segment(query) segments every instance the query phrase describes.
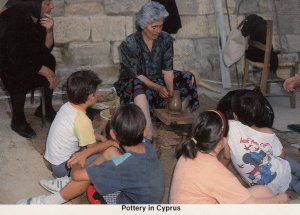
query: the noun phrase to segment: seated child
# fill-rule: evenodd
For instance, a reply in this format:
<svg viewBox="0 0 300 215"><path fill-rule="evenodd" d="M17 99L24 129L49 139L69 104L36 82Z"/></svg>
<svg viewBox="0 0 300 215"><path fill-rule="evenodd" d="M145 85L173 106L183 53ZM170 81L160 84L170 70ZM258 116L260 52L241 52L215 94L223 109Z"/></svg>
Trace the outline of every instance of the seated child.
<svg viewBox="0 0 300 215"><path fill-rule="evenodd" d="M143 138L147 135L146 124L146 120L142 111L136 104L128 104L117 109L112 118L110 124L111 127L110 134L113 140L108 140L113 146L104 151L102 155L97 155L102 151L98 149L100 144L95 145L75 154L67 163L71 167L71 172L72 180L58 192L51 195L25 199L17 202L21 204L62 204L84 193L91 182L99 193L106 200L107 195L114 198L110 203L123 204L158 204L162 202L164 191L164 180L163 171L152 145L146 138L143 143Z"/></svg>
<svg viewBox="0 0 300 215"><path fill-rule="evenodd" d="M67 81L67 94L69 101L62 106L58 112L50 128L46 144L45 158L49 163L54 174L59 177L63 177L51 181L41 180L40 183L45 189L52 192L56 192L71 180L68 176L70 170L66 165L69 158L76 152L80 150L84 147L95 143L96 139L102 141L107 140L101 135L97 134L95 135L91 120L87 116L85 113L86 109L97 101L97 88L101 81L93 71L83 70L71 74ZM110 144L101 144L104 150L110 146Z"/></svg>
<svg viewBox="0 0 300 215"><path fill-rule="evenodd" d="M232 110L235 120L229 120L229 127L228 144L223 151L224 155L220 157L224 165L228 165L228 161L231 159L235 168L246 182L249 186L258 185L266 185L272 190L274 194L285 192L289 187L298 193L300 193L300 165L290 157L285 156L281 142L271 129L273 124L274 114L272 107L264 96L260 92L248 90L241 93L234 94L232 98L231 105Z"/></svg>
<svg viewBox="0 0 300 215"><path fill-rule="evenodd" d="M255 186L249 189L244 188L235 176L225 167L219 161L217 157L227 143L226 137L228 130L227 121L221 112L214 110L209 110L199 114L193 123L191 137L188 141L182 144L182 148L178 151L177 156L179 159L175 168L171 186L170 197L170 203L175 204L220 204L229 203L233 204L246 203L250 204L257 203L287 203L288 199L286 194L275 195L267 188L263 186Z"/></svg>

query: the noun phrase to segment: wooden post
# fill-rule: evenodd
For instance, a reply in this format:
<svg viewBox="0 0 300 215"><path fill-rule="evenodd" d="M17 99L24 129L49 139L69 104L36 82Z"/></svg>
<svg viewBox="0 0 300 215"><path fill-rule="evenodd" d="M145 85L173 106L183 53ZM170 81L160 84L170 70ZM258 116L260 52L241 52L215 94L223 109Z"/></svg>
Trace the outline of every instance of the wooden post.
<svg viewBox="0 0 300 215"><path fill-rule="evenodd" d="M222 81L223 88L231 88L231 80L229 71L228 67L224 64L223 55L223 51L226 41L226 35L224 23L224 17L223 13L222 0L214 0L214 4L216 21L217 36L218 40L219 54L220 66Z"/></svg>

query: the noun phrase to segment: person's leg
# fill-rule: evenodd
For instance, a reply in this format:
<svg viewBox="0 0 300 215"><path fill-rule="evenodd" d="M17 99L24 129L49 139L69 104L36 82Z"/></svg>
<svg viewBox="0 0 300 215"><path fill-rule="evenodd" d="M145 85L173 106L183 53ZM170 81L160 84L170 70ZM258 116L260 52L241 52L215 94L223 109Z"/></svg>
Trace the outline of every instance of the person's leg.
<svg viewBox="0 0 300 215"><path fill-rule="evenodd" d="M291 188L296 192L299 194L300 194L300 164L292 158L290 156L286 156L285 159L289 162L291 169L292 179L290 184L290 188Z"/></svg>
<svg viewBox="0 0 300 215"><path fill-rule="evenodd" d="M11 99L12 115L11 127L12 129L13 130L20 135L26 138L31 138L36 135L36 133L30 126L27 122L25 117L24 108L26 96L26 92L20 92L18 93L11 93L10 95Z"/></svg>
<svg viewBox="0 0 300 215"><path fill-rule="evenodd" d="M26 92L22 92L18 93L13 93L10 95L11 99L12 113L12 124L19 125L28 123L27 122L25 117L24 108L26 96Z"/></svg>
<svg viewBox="0 0 300 215"><path fill-rule="evenodd" d="M68 176L70 173L70 169L67 168L66 162L61 163L63 164L58 165L50 164L51 166L51 168L53 172L57 177L61 177Z"/></svg>
<svg viewBox="0 0 300 215"><path fill-rule="evenodd" d="M49 88L49 83L47 79L42 76L37 76L34 80L32 85L33 85L34 88L36 88L40 87L43 92L44 92L45 106L46 119L50 122L52 122L54 119L56 115L56 111L54 109L52 105L52 102L53 90ZM37 108L34 114L34 115L38 117L42 117L42 104L40 104ZM41 91L40 93L42 93Z"/></svg>
<svg viewBox="0 0 300 215"><path fill-rule="evenodd" d="M151 140L152 140L153 130L151 118L150 111L149 101L146 95L146 90L144 84L138 79L123 79L114 83L114 87L116 90L117 94L120 98L120 103L123 104L127 104L131 102L133 102L141 108L145 116L147 123L146 127L148 130L148 134L147 138ZM152 101L151 99L150 102Z"/></svg>
<svg viewBox="0 0 300 215"><path fill-rule="evenodd" d="M72 181L66 185L62 190L53 194L47 196L45 195L35 197L31 198L26 198L21 200L16 203L19 204L62 204L67 202L79 196L84 193L87 189L90 183L89 181Z"/></svg>
<svg viewBox="0 0 300 215"><path fill-rule="evenodd" d="M90 184L90 181L72 181L64 187L59 193L61 197L65 200L65 202L69 201L79 196L85 192Z"/></svg>
<svg viewBox="0 0 300 215"><path fill-rule="evenodd" d="M267 187L262 185L255 185L257 186L253 186L249 188L248 189L253 197L258 198L266 198L273 197L274 195L271 190Z"/></svg>

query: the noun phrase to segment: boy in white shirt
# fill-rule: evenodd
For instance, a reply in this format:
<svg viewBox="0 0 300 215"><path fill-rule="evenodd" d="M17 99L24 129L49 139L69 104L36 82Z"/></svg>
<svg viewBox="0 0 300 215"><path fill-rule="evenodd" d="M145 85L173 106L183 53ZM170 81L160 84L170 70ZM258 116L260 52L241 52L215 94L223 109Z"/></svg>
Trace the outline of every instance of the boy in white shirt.
<svg viewBox="0 0 300 215"><path fill-rule="evenodd" d="M67 166L67 162L75 152L76 152L90 146L96 142L96 139L100 141L106 140L106 138L99 134L94 135L94 130L91 121L86 114L86 109L96 103L97 99L97 88L101 81L95 73L89 70L81 70L70 75L70 76L67 80L67 94L69 102L65 103L58 112L52 124L47 138L45 155L44 156L46 160L50 162L52 170L56 176L61 177L54 180L41 180L40 183L44 188L51 192L59 190L70 181L69 174L70 170ZM104 150L110 146L112 144L105 143L101 144Z"/></svg>

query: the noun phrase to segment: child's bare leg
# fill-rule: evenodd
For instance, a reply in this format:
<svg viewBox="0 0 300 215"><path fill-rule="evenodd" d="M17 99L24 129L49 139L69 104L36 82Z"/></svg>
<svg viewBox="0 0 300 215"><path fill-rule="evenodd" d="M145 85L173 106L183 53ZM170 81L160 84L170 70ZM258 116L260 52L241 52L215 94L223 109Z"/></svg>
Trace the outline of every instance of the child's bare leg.
<svg viewBox="0 0 300 215"><path fill-rule="evenodd" d="M258 198L266 198L273 197L274 195L271 190L267 187L262 185L258 185L251 187L247 190L249 190L253 197Z"/></svg>
<svg viewBox="0 0 300 215"><path fill-rule="evenodd" d="M60 189L60 194L63 199L67 201L71 200L79 196L85 192L90 184L90 181L73 181L73 180L64 187L61 191Z"/></svg>

